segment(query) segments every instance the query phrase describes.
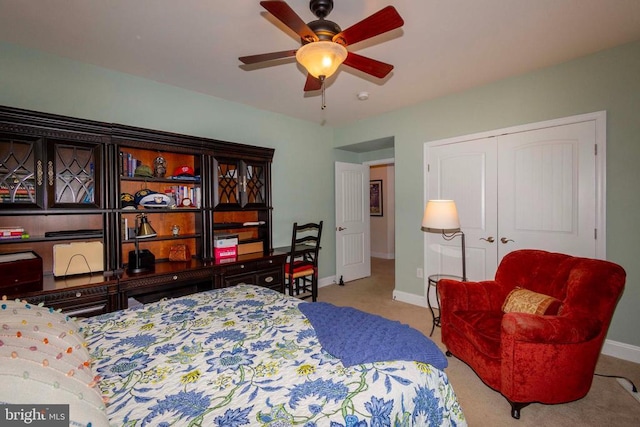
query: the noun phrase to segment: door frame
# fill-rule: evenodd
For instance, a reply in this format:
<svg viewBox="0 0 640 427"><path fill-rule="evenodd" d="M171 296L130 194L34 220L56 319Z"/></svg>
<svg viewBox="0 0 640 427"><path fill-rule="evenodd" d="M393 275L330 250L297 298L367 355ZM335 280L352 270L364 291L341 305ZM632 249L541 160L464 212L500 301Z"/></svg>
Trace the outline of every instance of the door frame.
<svg viewBox="0 0 640 427"><path fill-rule="evenodd" d="M370 169L371 166L382 165L395 165L395 158L388 158L384 159L361 162L360 165L368 167ZM341 267L337 259L336 260L336 273L334 281L336 283L340 283L340 277L342 274ZM368 198L365 202L363 199L363 203L362 210L364 213L369 211ZM371 234L370 227L367 231L369 244L369 254L370 252L370 232ZM336 258L338 253L338 246L340 242L338 238L336 238ZM394 237L395 235L395 224L394 226ZM336 223L336 230L338 226Z"/></svg>
<svg viewBox="0 0 640 427"><path fill-rule="evenodd" d="M369 166L369 170L372 166L389 165L394 165L394 177L393 182L395 185L395 158L393 157L389 158L377 160L363 162L363 165ZM394 222L394 231L393 235L395 240L396 231L395 220ZM389 204L385 204L384 210L388 210ZM393 194L395 199L395 186L394 188ZM394 250L394 261L395 259L395 248ZM395 210L395 201L393 204ZM394 243L394 249L396 246L394 241ZM388 195L384 197L389 197ZM395 216L395 211L394 213ZM395 265L395 260L394 263Z"/></svg>
<svg viewBox="0 0 640 427"><path fill-rule="evenodd" d="M428 168L429 162L428 153L430 147L441 145L458 143L486 138L497 137L501 135L524 132L582 122L595 121L595 166L596 179L595 186L596 208L596 244L596 258L606 259L606 111L595 112L577 115L509 127L437 140L425 142L423 146L423 207L429 199L428 188L429 173ZM423 267L427 267L428 242L426 232L423 238ZM425 277L424 289L426 293L427 282Z"/></svg>

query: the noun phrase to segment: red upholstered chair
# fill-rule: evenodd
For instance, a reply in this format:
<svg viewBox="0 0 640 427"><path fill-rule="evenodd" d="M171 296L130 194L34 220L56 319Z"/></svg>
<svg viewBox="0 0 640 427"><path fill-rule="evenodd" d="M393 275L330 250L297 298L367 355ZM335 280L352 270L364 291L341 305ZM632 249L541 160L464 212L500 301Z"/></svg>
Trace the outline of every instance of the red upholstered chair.
<svg viewBox="0 0 640 427"><path fill-rule="evenodd" d="M447 356L453 355L469 365L486 384L502 394L511 404L513 418L520 418L520 409L533 402L552 404L568 402L584 397L590 389L596 364L615 308L623 290L626 276L622 267L608 261L576 257L538 250L519 250L507 254L500 263L494 281L464 282L443 279L437 284L440 295L442 340L447 349ZM539 314L522 313L537 309ZM537 293L520 290L512 293L517 287Z"/></svg>

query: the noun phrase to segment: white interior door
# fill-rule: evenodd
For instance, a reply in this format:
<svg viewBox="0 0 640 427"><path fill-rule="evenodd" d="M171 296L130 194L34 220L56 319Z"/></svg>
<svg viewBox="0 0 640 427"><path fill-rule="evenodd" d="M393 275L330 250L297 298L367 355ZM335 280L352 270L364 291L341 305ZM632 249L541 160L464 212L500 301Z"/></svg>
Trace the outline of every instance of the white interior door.
<svg viewBox="0 0 640 427"><path fill-rule="evenodd" d="M340 283L371 276L370 245L369 189L369 165L335 162L335 199L336 221L336 282Z"/></svg>
<svg viewBox="0 0 640 427"><path fill-rule="evenodd" d="M595 121L582 122L510 134L498 137L498 200L499 260L510 251L525 248L542 248L546 250L587 257L596 257L596 198Z"/></svg>
<svg viewBox="0 0 640 427"><path fill-rule="evenodd" d="M495 238L497 234L497 197L496 193L497 181L497 149L495 136L471 141L429 147L427 155L428 163L428 199L453 199L456 203L462 230L465 234L467 278L471 280L480 280L494 275L497 264L497 256ZM426 267L428 274L444 273L462 276L462 263L461 238L457 237L449 241L445 240L440 233L425 233L427 242Z"/></svg>

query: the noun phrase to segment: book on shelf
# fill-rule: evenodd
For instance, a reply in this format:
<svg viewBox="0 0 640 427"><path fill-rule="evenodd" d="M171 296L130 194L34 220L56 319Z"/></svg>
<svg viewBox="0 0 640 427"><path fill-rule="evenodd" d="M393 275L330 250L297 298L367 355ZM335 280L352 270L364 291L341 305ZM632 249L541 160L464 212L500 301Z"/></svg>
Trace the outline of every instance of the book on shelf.
<svg viewBox="0 0 640 427"><path fill-rule="evenodd" d="M20 231L14 231L4 230L0 230L0 237L5 237L22 236L22 235L24 232L24 230Z"/></svg>
<svg viewBox="0 0 640 427"><path fill-rule="evenodd" d="M18 235L0 235L0 241L5 240L19 240L26 239L30 238L30 235L28 233L24 232Z"/></svg>
<svg viewBox="0 0 640 427"><path fill-rule="evenodd" d="M16 226L9 226L5 227L0 227L0 237L4 237L21 236L25 231L26 230L22 227Z"/></svg>
<svg viewBox="0 0 640 427"><path fill-rule="evenodd" d="M119 151L119 163L118 167L120 176L127 177L135 177L135 169L142 164L141 160L135 158L132 154L125 151Z"/></svg>
<svg viewBox="0 0 640 427"><path fill-rule="evenodd" d="M16 225L14 226L0 226L0 231L23 231L25 230L24 227Z"/></svg>

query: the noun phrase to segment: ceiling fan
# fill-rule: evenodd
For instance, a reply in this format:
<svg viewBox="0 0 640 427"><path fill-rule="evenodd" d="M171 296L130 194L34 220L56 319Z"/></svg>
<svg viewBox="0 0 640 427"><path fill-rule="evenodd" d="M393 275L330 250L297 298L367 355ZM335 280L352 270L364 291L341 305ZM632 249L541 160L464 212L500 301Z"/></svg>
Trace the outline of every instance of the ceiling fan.
<svg viewBox="0 0 640 427"><path fill-rule="evenodd" d="M300 36L302 46L298 49L240 57L239 60L245 64L252 64L295 56L298 62L305 67L308 73L304 91L312 91L324 89L324 81L333 74L342 63L346 65L378 78L384 78L392 71L393 65L385 63L348 51L346 47L400 27L405 23L393 6L386 7L344 30L334 22L325 19L333 8L333 0L310 0L310 10L319 19L306 23L283 1L261 1L260 4L275 17Z"/></svg>

